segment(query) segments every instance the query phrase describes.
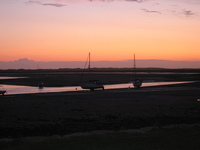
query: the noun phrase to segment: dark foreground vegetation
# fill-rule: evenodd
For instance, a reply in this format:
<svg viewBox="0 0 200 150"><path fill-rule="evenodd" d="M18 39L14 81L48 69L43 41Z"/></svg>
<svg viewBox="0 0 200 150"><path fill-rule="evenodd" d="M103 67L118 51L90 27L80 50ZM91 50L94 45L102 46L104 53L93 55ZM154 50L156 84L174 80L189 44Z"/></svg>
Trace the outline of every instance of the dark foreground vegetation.
<svg viewBox="0 0 200 150"><path fill-rule="evenodd" d="M85 150L92 149L122 149L148 149L153 150L164 149L188 149L195 150L200 147L200 137L199 139L200 123L200 76L198 70L183 70L176 72L178 70L156 72L156 71L140 71L136 74L145 81L196 81L191 83L153 87L143 87L136 89L132 87L129 89L121 89L98 91L82 91L53 93L14 95L10 95L0 96L0 149L71 149L81 149ZM65 86L73 84L80 84L71 82L79 78L82 72L59 70L10 70L0 72L0 76L9 76L28 77L30 78L1 80L5 84L12 84L33 85L34 82L44 79L45 86ZM122 83L131 81L133 78L131 71L98 71L91 73L107 83ZM131 133L131 132L126 133L121 131L133 129L140 129L146 127L153 127L151 130ZM77 136L65 136L75 133L81 132L85 133L99 130L100 134L91 134L87 135L77 134ZM29 140L23 137L36 137ZM113 133L104 133L104 129ZM171 128L165 128L170 125L174 126ZM41 136L47 137L41 140Z"/></svg>

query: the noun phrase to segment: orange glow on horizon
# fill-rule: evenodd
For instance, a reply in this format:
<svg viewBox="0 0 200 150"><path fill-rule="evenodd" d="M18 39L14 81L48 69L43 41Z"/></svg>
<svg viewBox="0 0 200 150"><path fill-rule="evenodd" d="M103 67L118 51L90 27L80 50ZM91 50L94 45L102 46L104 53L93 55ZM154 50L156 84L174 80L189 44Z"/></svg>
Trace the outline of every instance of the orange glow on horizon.
<svg viewBox="0 0 200 150"><path fill-rule="evenodd" d="M79 3L60 8L56 8L48 6L43 6L39 3L22 4L14 5L18 2L5 4L1 8L6 12L6 16L0 15L2 21L2 25L0 39L1 44L0 47L1 52L0 61L10 61L17 60L21 58L26 58L37 61L85 61L90 51L92 61L120 61L132 59L135 52L137 59L157 59L183 61L200 61L200 22L196 10L196 6L192 5L186 10L180 9L176 15L170 15L174 12L172 8L171 13L166 14L165 4L172 6L170 2L166 2L162 5L153 6L151 1L140 3L132 2L122 2L118 1L110 3ZM186 3L179 5L185 7ZM180 17L178 13L182 14Z"/></svg>

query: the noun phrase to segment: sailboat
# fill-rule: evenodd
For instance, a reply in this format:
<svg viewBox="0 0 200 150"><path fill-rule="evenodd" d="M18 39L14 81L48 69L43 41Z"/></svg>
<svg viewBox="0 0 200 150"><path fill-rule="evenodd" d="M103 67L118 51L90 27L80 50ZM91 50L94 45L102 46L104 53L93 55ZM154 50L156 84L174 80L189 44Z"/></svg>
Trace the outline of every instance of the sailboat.
<svg viewBox="0 0 200 150"><path fill-rule="evenodd" d="M134 55L134 77L133 86L136 88L140 88L142 85L142 80L137 78L136 77L136 67L135 54Z"/></svg>
<svg viewBox="0 0 200 150"><path fill-rule="evenodd" d="M104 90L104 88L103 84L98 81L100 80L89 80L89 82L81 85L81 88L84 89L90 89L92 91L96 89L100 89ZM91 69L90 66L90 52L89 54L89 62L88 67L89 73Z"/></svg>

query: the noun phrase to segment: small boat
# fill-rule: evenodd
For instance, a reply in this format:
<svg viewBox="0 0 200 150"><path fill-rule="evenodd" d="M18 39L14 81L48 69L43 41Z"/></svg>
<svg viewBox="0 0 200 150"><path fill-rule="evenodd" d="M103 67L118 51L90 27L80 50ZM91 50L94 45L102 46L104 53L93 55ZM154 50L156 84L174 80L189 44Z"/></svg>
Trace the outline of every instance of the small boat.
<svg viewBox="0 0 200 150"><path fill-rule="evenodd" d="M100 80L89 80L89 82L82 85L81 86L82 89L90 89L92 91L95 89L100 89L104 90L104 88L103 84L98 81Z"/></svg>
<svg viewBox="0 0 200 150"><path fill-rule="evenodd" d="M2 85L0 85L0 87L2 87L1 91L0 89L0 94L3 95L6 93L6 89L5 91Z"/></svg>
<svg viewBox="0 0 200 150"><path fill-rule="evenodd" d="M3 95L6 93L6 90L0 90L0 94Z"/></svg>
<svg viewBox="0 0 200 150"><path fill-rule="evenodd" d="M38 85L38 86L41 90L44 86L44 83L43 82L39 82Z"/></svg>
<svg viewBox="0 0 200 150"><path fill-rule="evenodd" d="M89 82L87 83L82 84L81 87L83 89L90 89L92 91L96 89L100 89L104 90L104 88L103 84L98 81L100 80L89 80ZM90 52L89 55L89 62L88 69L90 73L90 68L91 70L90 65Z"/></svg>
<svg viewBox="0 0 200 150"><path fill-rule="evenodd" d="M133 83L133 86L137 88L141 87L142 85L142 80L138 79L135 79Z"/></svg>
<svg viewBox="0 0 200 150"><path fill-rule="evenodd" d="M135 57L135 53L134 56L134 76L135 80L134 78L133 85L135 88L140 88L142 85L142 80L138 78L135 78L136 76L136 66Z"/></svg>

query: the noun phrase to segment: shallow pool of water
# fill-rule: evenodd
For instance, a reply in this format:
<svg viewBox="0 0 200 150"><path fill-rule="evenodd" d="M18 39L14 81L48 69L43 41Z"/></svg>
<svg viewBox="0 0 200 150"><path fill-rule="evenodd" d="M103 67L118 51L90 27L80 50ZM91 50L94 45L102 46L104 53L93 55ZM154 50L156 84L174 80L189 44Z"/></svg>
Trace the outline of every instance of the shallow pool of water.
<svg viewBox="0 0 200 150"><path fill-rule="evenodd" d="M2 90L6 90L8 92L5 94L10 94L8 95L15 94L21 94L36 93L40 93L57 92L74 91L79 91L84 90L79 86L75 86L57 87L45 87L41 88L29 86L25 86L11 85L2 85ZM153 86L166 85L177 84L188 83L189 81L188 82L184 81L185 82L155 82L143 83L141 88L144 87ZM108 89L112 89L129 88L134 88L132 83L126 83L124 84L120 84L104 85L105 90Z"/></svg>
<svg viewBox="0 0 200 150"><path fill-rule="evenodd" d="M15 79L24 78L28 78L26 77L10 77L4 76L0 76L0 79L4 79L2 80L7 79Z"/></svg>

